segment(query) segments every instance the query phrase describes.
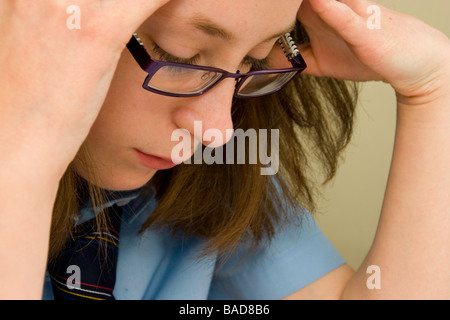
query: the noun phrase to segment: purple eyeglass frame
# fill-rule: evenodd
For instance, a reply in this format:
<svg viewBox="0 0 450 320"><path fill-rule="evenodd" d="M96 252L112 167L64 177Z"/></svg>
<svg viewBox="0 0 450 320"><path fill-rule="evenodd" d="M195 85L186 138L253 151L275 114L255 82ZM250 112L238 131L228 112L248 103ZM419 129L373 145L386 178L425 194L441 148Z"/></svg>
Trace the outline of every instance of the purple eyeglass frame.
<svg viewBox="0 0 450 320"><path fill-rule="evenodd" d="M288 61L292 64L292 68L262 70L252 71L242 74L238 71L237 73L231 73L225 70L217 68L179 63L161 61L152 59L148 53L139 37L134 33L127 45L128 49L141 68L148 74L142 86L146 90L162 95L174 97L194 97L202 95L211 89L223 80L227 78L232 78L236 80L236 84L234 94L234 98L253 98L272 94L280 90L292 80L296 76L306 69L307 66L304 60L292 39L291 35L287 33L281 37L278 41L283 50ZM186 93L186 94L166 92L150 87L148 84L152 77L158 70L165 66L181 67L198 70L215 72L223 75L218 80L208 87L201 91L196 93ZM295 75L281 87L273 91L259 95L245 96L239 95L238 93L245 80L251 76L266 74L287 73L287 72L297 71L297 74Z"/></svg>

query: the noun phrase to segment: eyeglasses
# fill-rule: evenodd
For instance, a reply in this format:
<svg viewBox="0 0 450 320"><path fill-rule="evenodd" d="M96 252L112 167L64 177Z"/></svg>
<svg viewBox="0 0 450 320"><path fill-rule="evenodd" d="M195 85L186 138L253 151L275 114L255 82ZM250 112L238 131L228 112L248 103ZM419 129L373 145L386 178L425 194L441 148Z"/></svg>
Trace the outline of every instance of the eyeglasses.
<svg viewBox="0 0 450 320"><path fill-rule="evenodd" d="M128 49L142 69L148 74L143 84L143 88L152 92L163 95L175 97L195 97L203 94L212 88L226 78L234 78L236 81L234 97L239 98L245 98L258 97L274 93L282 89L285 85L306 68L306 64L289 33L281 37L278 41L288 61L292 64L292 68L267 70L249 71L251 72L241 74L238 69L237 73L230 73L224 70L211 67L155 60L150 57L138 35L135 32L127 45Z"/></svg>

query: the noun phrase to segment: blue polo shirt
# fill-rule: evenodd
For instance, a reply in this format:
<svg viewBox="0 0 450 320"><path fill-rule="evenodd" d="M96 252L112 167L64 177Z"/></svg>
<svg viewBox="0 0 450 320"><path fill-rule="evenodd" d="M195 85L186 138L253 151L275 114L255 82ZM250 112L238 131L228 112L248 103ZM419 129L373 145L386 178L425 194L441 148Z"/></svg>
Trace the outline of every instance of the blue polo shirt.
<svg viewBox="0 0 450 320"><path fill-rule="evenodd" d="M118 300L139 300L143 299L160 300L248 299L263 300L280 299L300 289L345 263L343 259L320 230L308 211L297 212L303 217L298 223L293 223L280 229L270 243L263 244L254 252L249 252L245 246L241 246L226 260L222 261L215 255L199 258L205 240L172 235L166 228L153 228L139 234L139 229L156 207L155 189L143 189L116 193L117 198L108 202L105 206L120 205L123 213L120 234L120 243L114 296ZM86 206L81 208L79 224L94 217L93 207ZM43 290L43 299L54 299L50 279L47 273Z"/></svg>

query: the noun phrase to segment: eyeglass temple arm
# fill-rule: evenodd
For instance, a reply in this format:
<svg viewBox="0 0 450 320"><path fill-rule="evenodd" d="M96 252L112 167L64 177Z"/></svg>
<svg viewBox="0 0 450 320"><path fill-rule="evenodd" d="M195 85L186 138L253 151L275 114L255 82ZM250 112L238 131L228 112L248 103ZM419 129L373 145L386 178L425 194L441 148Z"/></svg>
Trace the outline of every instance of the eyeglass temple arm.
<svg viewBox="0 0 450 320"><path fill-rule="evenodd" d="M148 70L149 66L151 65L152 61L143 44L141 40L135 32L127 44L127 47L133 56L140 66L144 71Z"/></svg>
<svg viewBox="0 0 450 320"><path fill-rule="evenodd" d="M283 50L286 57L293 66L296 67L306 68L306 64L297 47L289 32L280 37L278 41Z"/></svg>

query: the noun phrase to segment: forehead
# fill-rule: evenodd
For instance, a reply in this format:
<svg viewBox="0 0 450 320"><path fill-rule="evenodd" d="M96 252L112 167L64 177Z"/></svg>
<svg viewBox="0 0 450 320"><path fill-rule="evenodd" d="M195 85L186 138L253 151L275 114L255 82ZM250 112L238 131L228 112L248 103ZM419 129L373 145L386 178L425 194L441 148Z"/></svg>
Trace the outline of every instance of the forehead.
<svg viewBox="0 0 450 320"><path fill-rule="evenodd" d="M173 0L159 10L147 20L146 25L161 32L168 31L175 31L198 32L199 30L215 38L220 38L231 42L240 40L247 41L250 39L261 42L274 35L288 29L295 21L298 9L302 0L221 0Z"/></svg>

